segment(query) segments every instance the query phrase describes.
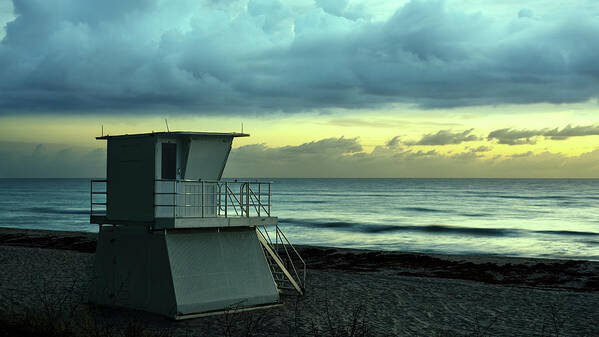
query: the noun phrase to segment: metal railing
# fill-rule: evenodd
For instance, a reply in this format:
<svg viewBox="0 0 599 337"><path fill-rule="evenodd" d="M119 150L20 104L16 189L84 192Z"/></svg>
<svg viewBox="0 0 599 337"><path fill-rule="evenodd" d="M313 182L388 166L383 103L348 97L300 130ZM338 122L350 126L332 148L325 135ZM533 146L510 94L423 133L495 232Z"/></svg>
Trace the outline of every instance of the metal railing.
<svg viewBox="0 0 599 337"><path fill-rule="evenodd" d="M106 187L107 179L92 179L90 182L90 217L101 216L106 216L107 202L106 200L107 196ZM94 190L94 186L102 184L103 188L98 189L97 186Z"/></svg>
<svg viewBox="0 0 599 337"><path fill-rule="evenodd" d="M262 216L269 217L271 213L271 182L249 181L220 181L198 180L156 180L154 204L156 217L243 217Z"/></svg>
<svg viewBox="0 0 599 337"><path fill-rule="evenodd" d="M274 242L269 232L273 229L269 229L265 226L256 226L256 230L262 243L268 246L267 252L272 255L276 263L288 279L293 287L301 294L305 291L307 268L305 261L277 224L274 229ZM296 264L300 266L296 269Z"/></svg>
<svg viewBox="0 0 599 337"><path fill-rule="evenodd" d="M221 181L199 180L172 180L156 179L154 183L154 217L160 218L225 217L270 217L271 211L271 182L255 181ZM90 215L95 216L106 216L107 204L106 179L91 180ZM103 200L98 200L98 195L104 195ZM101 183L103 184L103 188L98 188Z"/></svg>

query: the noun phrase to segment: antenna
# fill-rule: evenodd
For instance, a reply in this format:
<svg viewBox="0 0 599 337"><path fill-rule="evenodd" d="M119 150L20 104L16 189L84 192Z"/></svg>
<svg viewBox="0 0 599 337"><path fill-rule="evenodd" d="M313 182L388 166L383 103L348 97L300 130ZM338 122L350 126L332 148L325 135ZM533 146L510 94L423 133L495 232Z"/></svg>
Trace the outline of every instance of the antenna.
<svg viewBox="0 0 599 337"><path fill-rule="evenodd" d="M165 117L165 123L167 128L167 132L170 132L170 129L169 128L167 119Z"/></svg>
<svg viewBox="0 0 599 337"><path fill-rule="evenodd" d="M241 122L241 133L243 133L243 122Z"/></svg>
<svg viewBox="0 0 599 337"><path fill-rule="evenodd" d="M103 123L101 126L101 134L103 138Z"/></svg>

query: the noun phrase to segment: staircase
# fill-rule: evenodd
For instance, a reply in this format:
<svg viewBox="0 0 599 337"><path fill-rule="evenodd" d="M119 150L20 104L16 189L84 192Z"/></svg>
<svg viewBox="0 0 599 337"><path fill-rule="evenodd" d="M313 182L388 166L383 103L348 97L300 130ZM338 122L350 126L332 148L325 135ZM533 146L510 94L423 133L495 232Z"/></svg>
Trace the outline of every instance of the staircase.
<svg viewBox="0 0 599 337"><path fill-rule="evenodd" d="M293 245L289 241L277 225L275 225L274 241L264 225L261 229L258 225L256 228L258 238L262 245L275 282L279 291L284 294L296 294L303 295L305 291L306 265L304 261Z"/></svg>

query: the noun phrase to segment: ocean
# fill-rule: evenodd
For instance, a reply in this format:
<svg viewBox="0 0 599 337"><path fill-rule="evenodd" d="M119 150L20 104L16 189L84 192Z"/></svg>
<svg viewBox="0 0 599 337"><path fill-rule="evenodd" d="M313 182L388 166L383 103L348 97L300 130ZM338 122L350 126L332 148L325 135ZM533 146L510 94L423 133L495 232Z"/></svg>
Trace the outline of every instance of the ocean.
<svg viewBox="0 0 599 337"><path fill-rule="evenodd" d="M509 256L599 260L599 179L259 179L272 181L272 214L279 217L279 225L293 243L326 246L437 253L503 255ZM89 224L90 179L0 179L0 227L97 232L98 226Z"/></svg>

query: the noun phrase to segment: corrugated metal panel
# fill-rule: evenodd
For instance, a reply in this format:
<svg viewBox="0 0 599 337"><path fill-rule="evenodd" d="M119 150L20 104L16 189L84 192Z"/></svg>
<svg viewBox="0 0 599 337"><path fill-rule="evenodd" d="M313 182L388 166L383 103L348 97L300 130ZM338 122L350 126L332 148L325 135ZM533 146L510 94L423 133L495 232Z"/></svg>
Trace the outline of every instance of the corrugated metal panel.
<svg viewBox="0 0 599 337"><path fill-rule="evenodd" d="M262 249L257 239L255 229L251 228L222 231L183 230L167 232L159 231L149 232L143 228L127 226L119 228L106 227L100 232L90 292L90 301L98 304L131 308L154 312L172 317L209 311L261 305L279 302L279 294Z"/></svg>
<svg viewBox="0 0 599 337"><path fill-rule="evenodd" d="M208 232L170 232L167 236L167 246L170 259L178 310L179 314L190 314L213 310L225 309L229 307L251 306L278 302L279 295L263 252L256 236L255 230L250 228L234 231Z"/></svg>

